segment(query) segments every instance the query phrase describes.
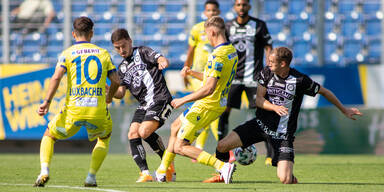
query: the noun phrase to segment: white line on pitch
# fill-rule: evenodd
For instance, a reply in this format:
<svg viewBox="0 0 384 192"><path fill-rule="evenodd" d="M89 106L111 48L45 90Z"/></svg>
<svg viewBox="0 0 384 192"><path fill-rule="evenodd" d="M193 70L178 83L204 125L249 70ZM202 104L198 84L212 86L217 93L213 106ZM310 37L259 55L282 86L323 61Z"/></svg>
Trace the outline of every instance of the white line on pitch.
<svg viewBox="0 0 384 192"><path fill-rule="evenodd" d="M48 185L47 188L64 188L75 189L84 190L97 191L114 192L126 192L124 191L117 190L111 189L107 189L99 188L91 187L93 188L85 187L68 186L58 185ZM32 184L22 184L6 183L0 183L0 185L11 186L31 186L32 188Z"/></svg>

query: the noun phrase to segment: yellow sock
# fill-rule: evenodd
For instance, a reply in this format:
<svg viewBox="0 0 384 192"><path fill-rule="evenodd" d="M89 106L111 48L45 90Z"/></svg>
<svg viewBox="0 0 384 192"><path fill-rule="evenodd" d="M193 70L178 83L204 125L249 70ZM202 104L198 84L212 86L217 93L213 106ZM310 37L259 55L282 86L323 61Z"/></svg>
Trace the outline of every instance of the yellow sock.
<svg viewBox="0 0 384 192"><path fill-rule="evenodd" d="M204 151L202 151L199 155L197 159L198 162L205 165L208 165L215 168L215 169L220 170L224 164L225 163L221 161L217 159L217 158L210 154Z"/></svg>
<svg viewBox="0 0 384 192"><path fill-rule="evenodd" d="M108 152L109 148L110 136L109 138L103 139L98 138L98 140L93 150L92 155L90 166L89 173L94 174L96 174L104 160Z"/></svg>
<svg viewBox="0 0 384 192"><path fill-rule="evenodd" d="M196 144L195 146L200 149L203 149L204 147L209 134L208 129L209 131L209 127L208 127L204 128L204 129L197 138L196 140Z"/></svg>
<svg viewBox="0 0 384 192"><path fill-rule="evenodd" d="M165 150L164 155L163 155L161 163L158 169L157 168L157 173L161 174L165 174L168 168L172 162L173 162L176 155L175 153L170 152L167 150Z"/></svg>
<svg viewBox="0 0 384 192"><path fill-rule="evenodd" d="M54 150L54 144L55 142L51 137L47 136L43 136L42 141L41 139L40 154L40 161L42 168L48 168L51 161Z"/></svg>
<svg viewBox="0 0 384 192"><path fill-rule="evenodd" d="M219 118L218 118L210 124L210 128L212 133L214 136L217 142L218 140L218 132Z"/></svg>

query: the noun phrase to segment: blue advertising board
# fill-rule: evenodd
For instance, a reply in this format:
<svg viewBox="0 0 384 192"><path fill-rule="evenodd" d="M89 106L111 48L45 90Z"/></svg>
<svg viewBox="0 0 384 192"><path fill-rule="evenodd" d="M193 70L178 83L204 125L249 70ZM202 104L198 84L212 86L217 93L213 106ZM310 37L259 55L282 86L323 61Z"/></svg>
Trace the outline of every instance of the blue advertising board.
<svg viewBox="0 0 384 192"><path fill-rule="evenodd" d="M45 117L40 117L36 112L40 104L45 97L48 89L50 78L54 72L54 68L49 68L41 70L0 79L0 89L1 93L0 98L0 105L1 109L0 114L0 140L9 139L41 139L49 121L60 111L60 107L63 107L65 102L66 88L66 79L63 78L59 87L51 104L49 113ZM81 129L72 139L87 139L87 134L85 129Z"/></svg>

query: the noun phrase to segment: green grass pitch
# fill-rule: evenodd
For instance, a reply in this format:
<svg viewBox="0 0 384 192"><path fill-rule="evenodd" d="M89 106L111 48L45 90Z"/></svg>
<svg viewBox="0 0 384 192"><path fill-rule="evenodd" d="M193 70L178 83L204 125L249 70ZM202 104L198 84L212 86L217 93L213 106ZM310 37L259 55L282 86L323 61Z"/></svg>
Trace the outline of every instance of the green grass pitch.
<svg viewBox="0 0 384 192"><path fill-rule="evenodd" d="M384 157L367 155L297 155L294 172L300 183L296 185L281 185L276 175L276 168L264 166L264 156L258 156L257 161L248 166L238 165L231 184L215 183L211 185L200 182L214 173L213 168L194 163L184 157L176 157L177 182L168 183L135 183L139 174L138 169L129 154L110 154L106 159L97 176L99 188L86 188L82 187L89 166L90 154L55 154L50 169L50 180L44 189L31 187L40 171L38 154L0 154L0 191L104 191L108 192L137 191L145 192L150 191L194 191L219 191L223 192L234 191L306 191L384 191ZM151 171L155 170L160 162L158 156L148 154L148 161Z"/></svg>

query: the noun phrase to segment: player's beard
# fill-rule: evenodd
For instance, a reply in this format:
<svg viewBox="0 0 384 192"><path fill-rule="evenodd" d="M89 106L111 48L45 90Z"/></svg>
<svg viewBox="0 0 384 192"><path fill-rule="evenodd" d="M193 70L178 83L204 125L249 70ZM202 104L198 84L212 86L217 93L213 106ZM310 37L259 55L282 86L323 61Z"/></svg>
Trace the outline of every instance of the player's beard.
<svg viewBox="0 0 384 192"><path fill-rule="evenodd" d="M244 14L239 14L238 13L239 17L244 18L248 17L248 13L244 12Z"/></svg>

